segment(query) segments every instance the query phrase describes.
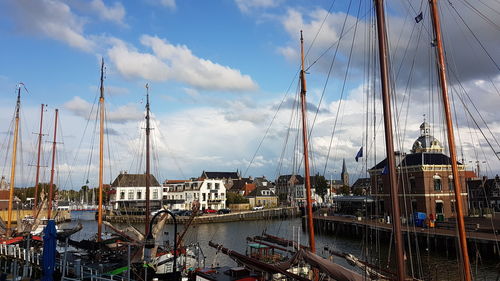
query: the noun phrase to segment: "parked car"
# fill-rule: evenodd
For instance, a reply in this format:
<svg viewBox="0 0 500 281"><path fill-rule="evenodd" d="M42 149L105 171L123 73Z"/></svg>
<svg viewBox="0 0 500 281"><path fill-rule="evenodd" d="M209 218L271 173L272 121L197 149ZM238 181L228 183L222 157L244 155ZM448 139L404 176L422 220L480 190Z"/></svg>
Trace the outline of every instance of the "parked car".
<svg viewBox="0 0 500 281"><path fill-rule="evenodd" d="M253 210L260 210L264 209L264 206L255 206L254 205Z"/></svg>
<svg viewBox="0 0 500 281"><path fill-rule="evenodd" d="M219 214L227 214L231 212L231 210L227 208L225 209L221 209L216 212Z"/></svg>
<svg viewBox="0 0 500 281"><path fill-rule="evenodd" d="M202 212L205 213L217 213L217 211L212 209L206 209Z"/></svg>

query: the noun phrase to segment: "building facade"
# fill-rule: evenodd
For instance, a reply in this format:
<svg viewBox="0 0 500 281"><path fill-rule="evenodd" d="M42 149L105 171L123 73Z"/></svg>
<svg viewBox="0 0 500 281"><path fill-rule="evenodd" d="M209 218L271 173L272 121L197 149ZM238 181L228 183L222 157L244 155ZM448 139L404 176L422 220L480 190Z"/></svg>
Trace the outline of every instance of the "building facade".
<svg viewBox="0 0 500 281"><path fill-rule="evenodd" d="M200 180L172 181L167 181L164 183L163 202L167 207L171 209L190 210L196 200L200 205L200 210L210 209L217 210L226 208L226 188L223 180L217 179L198 179Z"/></svg>
<svg viewBox="0 0 500 281"><path fill-rule="evenodd" d="M144 211L146 204L146 174L130 174L125 172L119 174L110 187L112 192L109 192L110 198L110 203L113 207L113 209L129 210L131 211L140 210ZM153 175L150 174L149 184L150 183L150 210L156 210L161 208L162 192L162 187Z"/></svg>
<svg viewBox="0 0 500 281"><path fill-rule="evenodd" d="M396 169L398 181L398 191L401 213L401 217L409 217L415 212L422 212L441 220L455 216L455 197L450 157L444 154L440 142L430 134L430 125L424 121L420 127L420 137L415 141L409 154L396 153ZM378 202L378 215L391 215L391 209L390 188L387 164L387 159L385 159L369 170L371 181L371 195L375 197ZM458 162L459 180L462 188L461 192L465 214L467 214L467 202L466 179L471 173L465 170L465 165Z"/></svg>

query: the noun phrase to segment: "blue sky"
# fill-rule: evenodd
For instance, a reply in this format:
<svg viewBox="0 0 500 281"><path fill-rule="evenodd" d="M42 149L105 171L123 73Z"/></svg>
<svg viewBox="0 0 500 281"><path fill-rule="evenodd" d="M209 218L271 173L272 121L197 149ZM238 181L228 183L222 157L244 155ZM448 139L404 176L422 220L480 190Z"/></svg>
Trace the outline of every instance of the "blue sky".
<svg viewBox="0 0 500 281"><path fill-rule="evenodd" d="M32 163L40 103L49 104L44 126L50 140L54 107L60 109L63 142L58 157L59 184L65 188L80 187L88 177L91 184L96 182L96 155L90 165L88 160L92 145L93 121L84 132L90 110L98 93L100 58L106 61L106 106L108 117L110 150L107 154L106 181L112 180L120 171L143 172L142 137L145 83L151 86L151 107L155 121L153 134L155 146L154 173L160 180L196 177L204 170L231 171L248 171L245 175L274 177L279 173L289 173L295 169L293 144L283 149L292 110L286 106L278 112L268 135L259 148L259 144L284 97L288 106L297 91L296 74L299 67L299 31L304 29L306 49L312 44L306 63L310 67L308 78L308 100L314 109L321 102L312 137L315 171L339 178L342 158L347 158L348 168L354 178L366 175L363 171L377 160L372 158L366 163L356 163L353 158L360 146L364 145L367 129L364 124L366 103L364 78L371 13L371 1L336 1L235 0L207 1L143 0L139 1L71 0L10 1L0 3L0 102L2 174L9 174L9 153L5 144L15 102L16 83L23 81L29 91L23 94L23 159L18 162L25 166L18 182L29 185L33 177ZM394 84L401 97L407 96L406 81L413 74L411 86L417 92L436 92L427 86L432 62L422 58L429 55L428 17L418 26L412 19L419 10L425 11L427 2L409 4L389 1L388 19L394 67L410 73L411 60L402 56L405 50L416 58L415 71L407 76L403 73ZM474 58L465 44L453 44L466 29L453 23L457 20L449 6L443 6L443 24L452 28L448 39L450 61L457 66L460 82L467 90L475 92L478 106L484 106L484 115L494 137L499 138L499 119L491 103L500 99L493 87L498 87L499 72L481 50ZM406 130L401 139L401 150L407 151L418 134L418 127L425 113L435 128L435 136L443 141L442 116L434 113L435 101L425 95L412 96L412 104L402 108ZM467 21L494 60L499 62L498 31L472 16ZM485 142L472 135L463 141L466 161L488 161L483 169L491 174L498 170L498 161L482 153ZM330 60L342 27L347 12L346 30L323 99L321 97ZM352 58L343 96L341 92L355 26L358 33L352 46ZM377 126L377 146L367 154L377 151L379 161L384 152L381 127ZM457 115L459 127L467 130L471 125L462 109ZM498 21L494 11L478 6L484 14ZM332 145L327 167L323 169L330 141ZM469 16L474 13L458 5L459 11ZM337 122L334 138L330 140L335 118ZM498 2L486 1L498 11ZM460 57L482 62L474 65ZM309 113L310 125L315 113L313 109ZM358 14L363 16L356 26L355 18ZM413 29L421 31L418 41ZM467 35L469 45L477 44ZM327 55L314 63L328 49ZM378 108L377 120L382 119Z"/></svg>

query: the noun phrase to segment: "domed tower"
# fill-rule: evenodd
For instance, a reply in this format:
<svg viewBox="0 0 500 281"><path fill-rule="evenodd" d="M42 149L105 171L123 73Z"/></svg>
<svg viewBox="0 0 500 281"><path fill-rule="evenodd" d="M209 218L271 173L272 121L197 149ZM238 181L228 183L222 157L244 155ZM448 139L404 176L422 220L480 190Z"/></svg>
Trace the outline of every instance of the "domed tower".
<svg viewBox="0 0 500 281"><path fill-rule="evenodd" d="M430 152L441 153L443 152L443 148L440 142L430 134L430 125L424 119L424 121L420 126L420 132L421 134L419 138L413 144L411 152L413 153Z"/></svg>

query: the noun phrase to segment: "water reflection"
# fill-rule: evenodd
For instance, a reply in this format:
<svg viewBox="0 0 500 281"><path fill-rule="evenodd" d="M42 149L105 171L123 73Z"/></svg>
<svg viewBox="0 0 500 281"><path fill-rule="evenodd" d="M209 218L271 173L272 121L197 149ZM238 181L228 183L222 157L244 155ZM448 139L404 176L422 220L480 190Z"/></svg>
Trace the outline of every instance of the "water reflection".
<svg viewBox="0 0 500 281"><path fill-rule="evenodd" d="M192 225L184 238L184 244L199 243L207 258L205 264L236 265L234 261L208 245L209 241L223 245L227 248L244 254L246 249L246 237L260 235L264 232L289 239L299 240L303 244L308 244L308 239L301 226L301 218L296 219L278 220L244 221L225 223L219 223ZM376 239L355 239L347 237L339 237L317 231L316 240L317 252L324 257L330 256L324 247L340 252L345 252L353 254L358 257L366 256L370 262L381 265L389 270L396 271L393 264L393 255L389 255L389 241L380 241L378 244ZM429 253L422 249L418 254L413 248L412 259L407 260L407 273L416 276L421 276L426 280L460 280L458 262L456 258L447 258L445 253ZM479 256L471 256L472 267L475 280L497 280L496 261L481 260ZM95 221L81 221L84 227L82 231L72 237L76 240L87 239L93 237L98 229ZM167 240L173 241L173 225L166 225L161 237L157 237L157 242L162 243ZM337 257L333 257L335 261L347 267L352 268L344 259ZM139 230L143 230L143 225L135 224ZM77 222L68 223L63 227L69 227ZM183 231L183 226L179 226L179 233ZM104 227L105 232L112 231ZM389 266L386 265L390 259ZM125 227L129 225L121 225Z"/></svg>

